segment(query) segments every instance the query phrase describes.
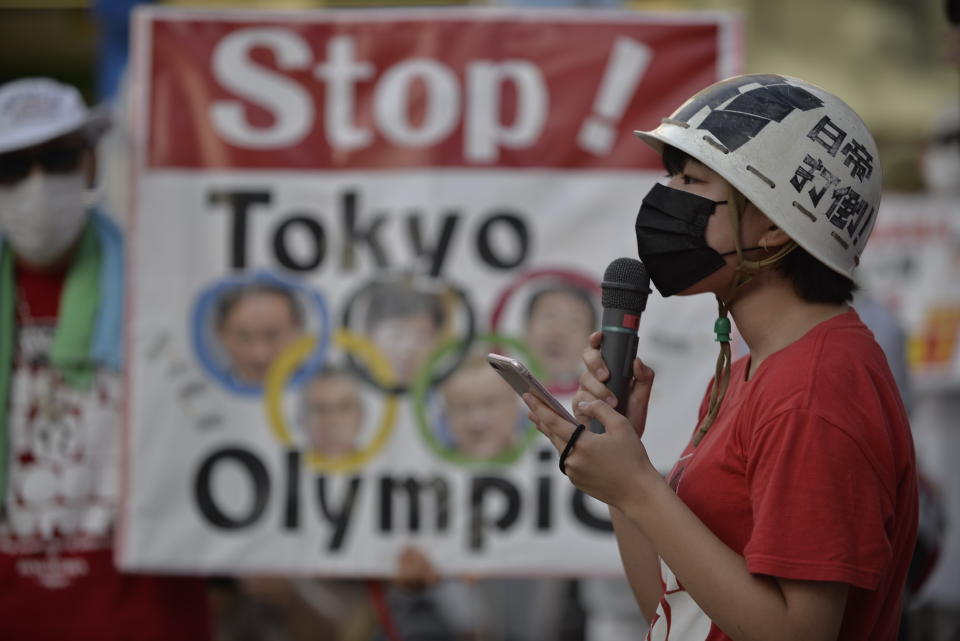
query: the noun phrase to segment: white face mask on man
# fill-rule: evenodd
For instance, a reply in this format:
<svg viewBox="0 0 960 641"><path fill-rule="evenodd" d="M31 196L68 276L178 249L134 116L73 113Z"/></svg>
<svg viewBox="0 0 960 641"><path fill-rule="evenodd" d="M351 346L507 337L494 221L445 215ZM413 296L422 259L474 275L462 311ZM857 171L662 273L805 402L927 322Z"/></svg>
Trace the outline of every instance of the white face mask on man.
<svg viewBox="0 0 960 641"><path fill-rule="evenodd" d="M61 258L79 236L88 217L89 198L84 172L54 173L34 172L13 186L0 186L0 233L11 246L16 254L29 264L41 267L48 266Z"/></svg>

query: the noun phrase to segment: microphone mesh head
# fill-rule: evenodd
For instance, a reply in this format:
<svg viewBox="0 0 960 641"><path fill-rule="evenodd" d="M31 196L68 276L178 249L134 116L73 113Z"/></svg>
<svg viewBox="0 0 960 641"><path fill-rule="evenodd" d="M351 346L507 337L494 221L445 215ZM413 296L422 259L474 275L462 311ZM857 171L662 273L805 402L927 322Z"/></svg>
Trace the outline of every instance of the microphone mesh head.
<svg viewBox="0 0 960 641"><path fill-rule="evenodd" d="M631 313L640 314L645 308L649 291L649 277L643 264L639 260L631 258L618 258L611 262L605 270L601 287L601 297L603 309L619 309Z"/></svg>

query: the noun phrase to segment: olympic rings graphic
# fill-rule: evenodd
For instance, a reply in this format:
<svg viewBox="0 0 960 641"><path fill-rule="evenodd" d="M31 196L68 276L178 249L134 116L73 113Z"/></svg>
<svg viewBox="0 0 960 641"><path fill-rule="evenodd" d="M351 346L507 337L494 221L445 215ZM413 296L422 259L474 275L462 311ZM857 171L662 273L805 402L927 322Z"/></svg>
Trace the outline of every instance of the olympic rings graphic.
<svg viewBox="0 0 960 641"><path fill-rule="evenodd" d="M508 302L521 287L533 281L540 280L551 280L578 288L599 296L600 288L598 282L582 273L566 269L537 269L522 274L504 289L497 298L489 322L489 326L493 332L497 332ZM573 394L578 388L578 382L574 381L566 384L544 380L550 392L559 396Z"/></svg>
<svg viewBox="0 0 960 641"><path fill-rule="evenodd" d="M426 396L431 384L432 367L449 353L463 348L464 339L454 338L438 347L419 371L412 386L412 397L414 414L421 437L438 457L452 463L464 466L489 465L508 465L514 462L520 457L537 433L529 422L524 435L515 445L505 452L493 457L481 459L469 456L453 450L439 440L430 425L426 408ZM497 347L507 345L523 355L535 376L543 376L542 368L522 342L512 337L493 333L478 335L475 340Z"/></svg>
<svg viewBox="0 0 960 641"><path fill-rule="evenodd" d="M328 309L324 298L320 293L306 288L294 281L270 272L263 271L219 280L200 294L195 304L191 321L191 335L194 351L203 368L216 380L231 392L243 396L259 396L264 390L263 385L247 383L236 379L216 355L210 344L209 321L221 296L233 289L251 285L270 285L306 295L317 313L319 324L319 338L313 345L313 351L298 372L290 378L290 385L299 386L320 368L326 357L330 341L330 326Z"/></svg>
<svg viewBox="0 0 960 641"><path fill-rule="evenodd" d="M301 361L315 349L316 337L306 336L286 348L271 365L265 380L265 410L271 430L280 443L289 447L296 444L287 423L282 409L282 393L286 382ZM383 448L392 434L397 414L397 396L386 394L377 431L369 444L359 451L346 456L331 458L311 452L306 457L309 468L320 472L341 473L353 471L363 466ZM333 343L348 353L355 353L367 366L370 372L385 386L392 384L393 376L389 364L378 349L367 338L339 329L334 335Z"/></svg>
<svg viewBox="0 0 960 641"><path fill-rule="evenodd" d="M446 370L437 374L431 382L435 385L441 383L457 369L464 359L476 333L476 320L473 306L467 293L462 289L448 283L444 283L443 301L448 313L445 330L448 334L451 330L449 324L452 317L450 310L455 309L458 302L464 311L467 325L463 338L458 340L457 344L460 348L453 362L449 364ZM386 394L395 395L406 393L411 390L409 385L396 383L386 386L348 355L352 369L367 382L377 387ZM350 331L355 304L383 282L371 280L351 294L344 305L342 316L342 326Z"/></svg>

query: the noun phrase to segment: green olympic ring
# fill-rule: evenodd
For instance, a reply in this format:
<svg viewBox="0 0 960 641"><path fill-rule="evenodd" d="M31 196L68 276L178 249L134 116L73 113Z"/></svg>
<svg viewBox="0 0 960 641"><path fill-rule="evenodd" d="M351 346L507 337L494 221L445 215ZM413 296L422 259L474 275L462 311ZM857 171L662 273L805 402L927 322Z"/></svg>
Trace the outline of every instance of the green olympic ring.
<svg viewBox="0 0 960 641"><path fill-rule="evenodd" d="M502 454L487 458L476 458L454 451L441 442L430 427L426 411L426 395L430 385L433 367L448 354L463 347L464 339L452 338L438 347L417 373L412 389L412 395L414 414L421 437L438 457L448 462L463 466L492 465L509 465L516 461L536 435L536 431L530 423L523 436L515 445ZM478 335L475 340L491 345L506 345L521 353L535 376L542 379L544 370L524 343L514 338L496 333Z"/></svg>

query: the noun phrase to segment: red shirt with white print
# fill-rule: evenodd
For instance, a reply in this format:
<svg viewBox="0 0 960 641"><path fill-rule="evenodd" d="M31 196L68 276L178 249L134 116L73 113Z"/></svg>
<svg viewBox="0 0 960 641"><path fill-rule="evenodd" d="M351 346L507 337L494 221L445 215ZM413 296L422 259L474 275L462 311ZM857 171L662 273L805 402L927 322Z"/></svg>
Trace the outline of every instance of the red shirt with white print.
<svg viewBox="0 0 960 641"><path fill-rule="evenodd" d="M0 530L0 639L42 641L158 641L162 640L205 641L210 638L205 589L201 579L118 573L113 560L114 519L117 507L120 426L119 377L115 372L97 371L91 389L79 390L68 386L46 360L54 333L65 273L44 274L18 268L16 305L17 329L7 428L8 455L6 492Z"/></svg>
<svg viewBox="0 0 960 641"><path fill-rule="evenodd" d="M801 339L767 358L748 381L749 357L733 364L728 392L713 426L697 447L690 442L668 478L680 498L725 544L744 557L751 573L798 580L841 582L850 586L839 637L845 641L892 641L897 638L903 588L917 532L917 475L912 438L898 390L883 353L853 310L819 324ZM664 591L648 639L678 641L724 640L730 638L708 619L665 564L661 563Z"/></svg>

